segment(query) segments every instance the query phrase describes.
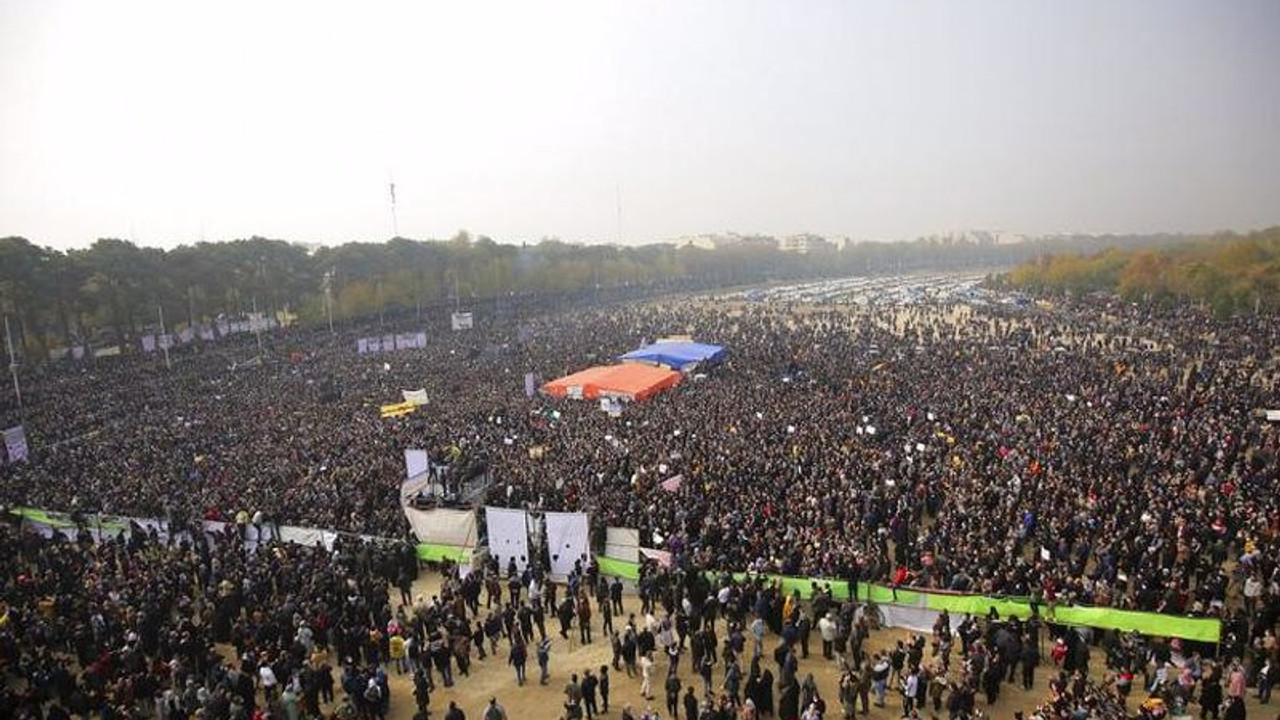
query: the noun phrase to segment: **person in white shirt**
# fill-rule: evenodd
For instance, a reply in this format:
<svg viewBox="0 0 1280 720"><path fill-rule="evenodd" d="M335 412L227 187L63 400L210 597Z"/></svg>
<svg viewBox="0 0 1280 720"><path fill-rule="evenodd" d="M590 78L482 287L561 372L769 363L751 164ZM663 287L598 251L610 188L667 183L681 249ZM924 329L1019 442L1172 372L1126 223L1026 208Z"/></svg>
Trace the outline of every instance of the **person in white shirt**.
<svg viewBox="0 0 1280 720"><path fill-rule="evenodd" d="M1262 593L1263 584L1256 574L1251 574L1244 582L1243 593L1245 609L1251 620L1255 619L1258 600Z"/></svg>
<svg viewBox="0 0 1280 720"><path fill-rule="evenodd" d="M258 669L259 677L263 688L264 696L268 701L273 700L278 682L277 678L273 670L269 664L264 662Z"/></svg>
<svg viewBox="0 0 1280 720"><path fill-rule="evenodd" d="M640 664L642 675L641 694L647 700L653 699L652 692L652 674L654 663L650 653L646 653L640 660Z"/></svg>
<svg viewBox="0 0 1280 720"><path fill-rule="evenodd" d="M835 622L834 612L829 612L819 620L817 625L822 642L823 654L824 659L832 660L834 642L839 625Z"/></svg>
<svg viewBox="0 0 1280 720"><path fill-rule="evenodd" d="M910 713L915 706L919 687L919 676L918 671L914 670L908 674L903 683L904 704L904 715Z"/></svg>

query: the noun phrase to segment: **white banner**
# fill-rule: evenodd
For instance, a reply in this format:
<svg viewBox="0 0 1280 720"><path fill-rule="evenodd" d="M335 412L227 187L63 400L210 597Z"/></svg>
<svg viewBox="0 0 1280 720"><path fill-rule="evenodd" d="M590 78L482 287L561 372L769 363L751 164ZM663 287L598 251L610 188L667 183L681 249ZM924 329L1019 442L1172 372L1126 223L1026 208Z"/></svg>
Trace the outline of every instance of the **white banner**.
<svg viewBox="0 0 1280 720"><path fill-rule="evenodd" d="M454 331L468 329L472 329L473 325L473 314L469 312L456 312L451 314L451 326Z"/></svg>
<svg viewBox="0 0 1280 720"><path fill-rule="evenodd" d="M638 529L607 527L606 534L605 556L634 563L639 561L639 533Z"/></svg>
<svg viewBox="0 0 1280 720"><path fill-rule="evenodd" d="M141 339L141 346L143 351L148 353L156 351L156 340L154 335L144 335Z"/></svg>
<svg viewBox="0 0 1280 720"><path fill-rule="evenodd" d="M405 449L404 455L406 470L406 480L410 480L427 473L430 469L430 462L428 452L424 450L412 449Z"/></svg>
<svg viewBox="0 0 1280 720"><path fill-rule="evenodd" d="M573 569L576 561L583 560L582 567L586 567L586 557L589 552L589 537L588 516L583 513L569 513L545 512L546 530L552 577L559 579L567 577Z"/></svg>
<svg viewBox="0 0 1280 720"><path fill-rule="evenodd" d="M425 511L405 506L404 512L412 527L415 534L421 542L426 543L468 548L475 548L477 538L476 517L474 512L469 510L439 509Z"/></svg>
<svg viewBox="0 0 1280 720"><path fill-rule="evenodd" d="M409 503L420 491L426 491L429 496L440 494L441 488L433 486L433 480L430 470L431 464L427 451L421 450L409 449L404 451L406 474L406 479L402 482L401 491L401 497L402 505Z"/></svg>
<svg viewBox="0 0 1280 720"><path fill-rule="evenodd" d="M24 426L20 425L4 430L3 436L9 462L16 462L28 459L28 447L25 433Z"/></svg>
<svg viewBox="0 0 1280 720"><path fill-rule="evenodd" d="M885 627L902 628L925 633L930 632L940 616L938 611L899 605L879 604L875 606L881 614L881 621ZM953 633L964 620L962 615L958 614L951 617L951 623ZM859 614L863 611L860 607Z"/></svg>
<svg viewBox="0 0 1280 720"><path fill-rule="evenodd" d="M511 559L515 560L517 569L522 573L529 563L527 513L523 510L492 507L485 506L489 554L497 559L500 572L505 573Z"/></svg>
<svg viewBox="0 0 1280 720"><path fill-rule="evenodd" d="M410 403L416 406L425 405L428 401L426 389L419 389L417 390L406 390L401 392L406 403Z"/></svg>

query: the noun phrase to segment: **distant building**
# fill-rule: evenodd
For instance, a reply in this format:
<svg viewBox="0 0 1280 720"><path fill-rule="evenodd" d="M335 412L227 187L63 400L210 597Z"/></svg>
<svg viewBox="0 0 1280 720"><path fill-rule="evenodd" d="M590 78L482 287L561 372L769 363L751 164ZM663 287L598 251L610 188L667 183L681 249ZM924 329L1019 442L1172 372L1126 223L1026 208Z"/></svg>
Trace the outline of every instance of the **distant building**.
<svg viewBox="0 0 1280 720"><path fill-rule="evenodd" d="M807 254L821 250L834 248L833 244L822 237L817 235L807 233L784 237L778 240L778 249L784 252L789 252L801 254Z"/></svg>
<svg viewBox="0 0 1280 720"><path fill-rule="evenodd" d="M707 250L714 250L743 244L743 237L735 233L721 234L706 233L697 235L680 237L675 241L676 247L692 247Z"/></svg>

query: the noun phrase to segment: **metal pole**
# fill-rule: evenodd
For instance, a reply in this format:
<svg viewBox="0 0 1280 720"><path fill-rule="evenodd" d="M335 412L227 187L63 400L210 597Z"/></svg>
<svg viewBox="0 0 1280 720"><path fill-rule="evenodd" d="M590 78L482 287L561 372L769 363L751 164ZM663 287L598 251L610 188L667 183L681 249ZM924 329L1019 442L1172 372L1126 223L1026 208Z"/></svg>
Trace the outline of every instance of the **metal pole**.
<svg viewBox="0 0 1280 720"><path fill-rule="evenodd" d="M158 305L159 315L159 319L161 334L160 340L162 343L162 349L164 356L166 365L166 369L171 369L170 355L169 354L168 343L163 341L163 338L167 335L163 312L163 305Z"/></svg>
<svg viewBox="0 0 1280 720"><path fill-rule="evenodd" d="M18 406L20 413L24 412L24 408L17 371L18 365L14 351L8 314L6 313L4 317L6 344L8 354L10 362L9 365Z"/></svg>

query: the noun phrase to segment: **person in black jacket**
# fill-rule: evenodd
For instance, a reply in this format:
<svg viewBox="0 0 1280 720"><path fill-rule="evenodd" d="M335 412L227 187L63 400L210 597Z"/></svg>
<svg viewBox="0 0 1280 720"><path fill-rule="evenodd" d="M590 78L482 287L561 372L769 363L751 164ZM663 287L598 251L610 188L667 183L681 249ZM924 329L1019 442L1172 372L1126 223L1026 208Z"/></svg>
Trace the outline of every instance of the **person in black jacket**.
<svg viewBox="0 0 1280 720"><path fill-rule="evenodd" d="M509 658L509 664L515 668L516 677L519 686L523 686L525 681L527 657L527 648L525 643L517 641L512 643Z"/></svg>
<svg viewBox="0 0 1280 720"><path fill-rule="evenodd" d="M799 684L793 681L780 687L780 695L778 705L778 714L782 719L799 717L800 712L799 705Z"/></svg>
<svg viewBox="0 0 1280 720"><path fill-rule="evenodd" d="M683 700L686 720L698 720L699 712L699 704L694 692L692 684L686 690ZM673 720L679 717L672 713Z"/></svg>
<svg viewBox="0 0 1280 720"><path fill-rule="evenodd" d="M1022 685L1024 690L1031 690L1034 686L1034 680L1035 670L1039 662L1039 651L1037 646L1031 639L1029 635L1024 635L1022 644L1020 661L1022 665Z"/></svg>
<svg viewBox="0 0 1280 720"><path fill-rule="evenodd" d="M599 684L599 680L593 675L592 671L589 669L585 671L584 677L580 685L587 719L592 720L599 711L597 697L597 692Z"/></svg>

